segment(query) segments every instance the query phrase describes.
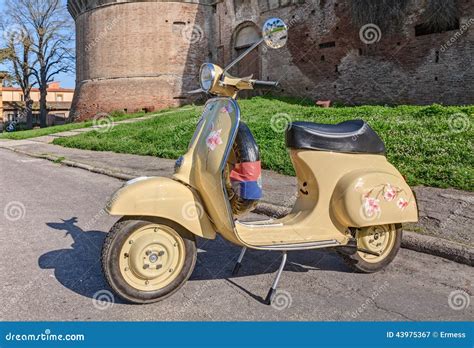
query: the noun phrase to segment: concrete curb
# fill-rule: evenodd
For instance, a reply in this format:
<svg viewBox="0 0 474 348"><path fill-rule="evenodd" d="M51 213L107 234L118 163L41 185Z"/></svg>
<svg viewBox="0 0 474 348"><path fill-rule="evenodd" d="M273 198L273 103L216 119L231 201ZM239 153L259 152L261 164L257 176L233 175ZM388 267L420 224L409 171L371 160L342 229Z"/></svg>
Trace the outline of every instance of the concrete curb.
<svg viewBox="0 0 474 348"><path fill-rule="evenodd" d="M105 175L116 178L122 180L127 181L135 178L137 176L134 176L123 173L116 172L97 167L96 167L78 162L67 160L57 156L46 154L37 154L17 149L10 147L5 147L5 148L21 154L23 154L31 157L45 159L59 164L63 164L68 166L83 169L95 173Z"/></svg>
<svg viewBox="0 0 474 348"><path fill-rule="evenodd" d="M447 240L435 237L407 231L403 231L402 247L408 249L440 257L459 263L474 266L474 248ZM66 165L72 167L83 169L91 172L104 175L126 181L136 178L134 176L97 167L65 159L57 156L46 154L37 154L17 149L13 147L3 147L15 152L32 157L44 159ZM261 202L253 212L257 214L265 215L276 219L285 216L291 209L285 206L281 206L266 202Z"/></svg>

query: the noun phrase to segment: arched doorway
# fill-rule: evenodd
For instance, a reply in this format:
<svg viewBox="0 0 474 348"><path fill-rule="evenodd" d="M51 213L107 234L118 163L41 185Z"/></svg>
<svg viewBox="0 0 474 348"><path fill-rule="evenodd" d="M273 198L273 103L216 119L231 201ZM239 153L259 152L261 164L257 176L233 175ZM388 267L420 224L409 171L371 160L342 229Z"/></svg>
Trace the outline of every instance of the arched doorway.
<svg viewBox="0 0 474 348"><path fill-rule="evenodd" d="M252 22L244 22L235 29L232 42L233 42L233 58L237 57L244 52L251 46L261 38L258 27ZM254 79L261 79L261 64L259 52L259 48L256 48L243 59L239 62L233 72L236 75L242 77L252 75Z"/></svg>

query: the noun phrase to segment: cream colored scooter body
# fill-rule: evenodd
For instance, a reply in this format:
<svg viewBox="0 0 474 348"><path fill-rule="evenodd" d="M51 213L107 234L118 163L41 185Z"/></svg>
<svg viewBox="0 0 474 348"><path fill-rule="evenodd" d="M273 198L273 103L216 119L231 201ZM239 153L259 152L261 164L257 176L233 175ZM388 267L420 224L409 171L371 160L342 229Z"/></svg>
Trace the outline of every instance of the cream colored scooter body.
<svg viewBox="0 0 474 348"><path fill-rule="evenodd" d="M416 222L418 218L416 201L410 188L396 169L381 155L367 155L305 150L289 150L298 180L298 197L290 214L282 219L248 223L242 223L234 220L224 183L224 169L237 132L240 119L240 110L237 102L230 97L209 99L187 152L179 161L173 179L153 178L139 181L126 186L116 194L110 204L109 212L114 215L140 215L164 217L177 222L194 234L206 238L214 238L216 230L226 239L236 244L256 249L277 250L312 249L346 244L350 239L349 227L363 227L408 222Z"/></svg>

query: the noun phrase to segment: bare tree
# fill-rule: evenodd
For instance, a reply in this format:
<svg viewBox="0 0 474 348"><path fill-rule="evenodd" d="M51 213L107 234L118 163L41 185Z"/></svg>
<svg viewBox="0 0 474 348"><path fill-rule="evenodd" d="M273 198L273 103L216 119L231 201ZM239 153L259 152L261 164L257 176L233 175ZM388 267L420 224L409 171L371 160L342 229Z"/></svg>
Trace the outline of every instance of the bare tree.
<svg viewBox="0 0 474 348"><path fill-rule="evenodd" d="M31 47L32 43L30 38L25 31L20 37L17 32L8 33L8 40L6 49L4 51L4 58L10 66L9 78L21 88L24 98L24 107L22 112L26 119L27 123L27 128L30 129L33 127L33 119L32 115L33 109L33 101L31 97L31 90L35 83L30 82L33 74L31 69L32 55Z"/></svg>
<svg viewBox="0 0 474 348"><path fill-rule="evenodd" d="M74 64L73 43L74 38L72 21L67 12L66 8L61 0L7 0L7 13L17 25L19 25L27 32L30 39L31 49L34 55L34 61L30 66L31 72L36 79L40 93L40 123L41 127L45 127L48 113L47 100L47 95L48 83L54 81L55 76L61 73L67 73L73 71Z"/></svg>

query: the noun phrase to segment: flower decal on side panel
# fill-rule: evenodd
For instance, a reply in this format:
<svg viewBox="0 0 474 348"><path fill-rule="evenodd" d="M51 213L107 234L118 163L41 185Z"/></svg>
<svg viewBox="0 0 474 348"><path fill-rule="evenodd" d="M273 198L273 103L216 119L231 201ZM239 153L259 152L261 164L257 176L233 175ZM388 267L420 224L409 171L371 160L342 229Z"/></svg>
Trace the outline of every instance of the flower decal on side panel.
<svg viewBox="0 0 474 348"><path fill-rule="evenodd" d="M384 186L383 196L385 200L389 202L394 200L398 194L401 190L399 188L391 186L392 185L388 184Z"/></svg>
<svg viewBox="0 0 474 348"><path fill-rule="evenodd" d="M366 217L370 218L374 218L379 216L381 213L380 202L378 199L370 197L365 197L364 199L363 206L364 212Z"/></svg>
<svg viewBox="0 0 474 348"><path fill-rule="evenodd" d="M362 195L362 203L361 210L363 214L364 218L372 220L381 216L382 211L381 206L381 202L394 202L399 209L403 210L409 205L409 201L399 195L405 190L387 183L374 187L367 192ZM359 179L355 187L356 190L362 188L362 179Z"/></svg>
<svg viewBox="0 0 474 348"><path fill-rule="evenodd" d="M222 128L218 130L212 130L206 139L206 144L209 150L214 151L219 145L223 144L221 137Z"/></svg>
<svg viewBox="0 0 474 348"><path fill-rule="evenodd" d="M407 207L409 203L406 199L402 198L400 198L397 202L397 206L402 210L403 210Z"/></svg>

